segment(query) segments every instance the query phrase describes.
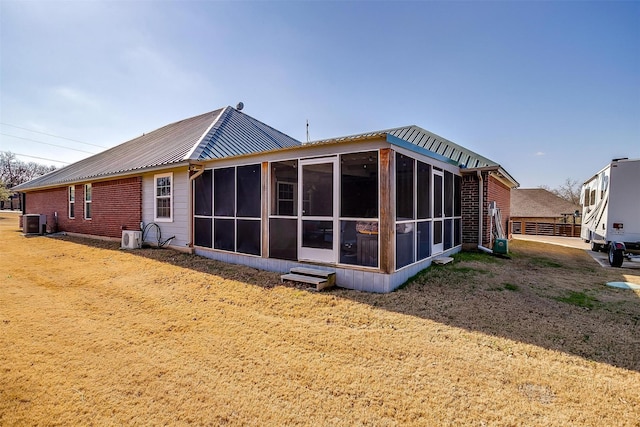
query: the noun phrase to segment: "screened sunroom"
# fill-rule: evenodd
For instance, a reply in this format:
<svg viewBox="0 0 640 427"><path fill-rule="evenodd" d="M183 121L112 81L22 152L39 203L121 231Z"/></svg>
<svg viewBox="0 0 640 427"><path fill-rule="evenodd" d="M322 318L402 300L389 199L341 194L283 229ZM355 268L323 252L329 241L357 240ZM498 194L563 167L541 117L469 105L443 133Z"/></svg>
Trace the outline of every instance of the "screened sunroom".
<svg viewBox="0 0 640 427"><path fill-rule="evenodd" d="M496 206L502 211L502 228L507 229L510 213L510 189L519 185L499 164L414 125L304 144L230 106L166 125L106 151L19 186L31 202L23 206L26 214L40 214L58 218L59 206L69 206L69 215L61 215L54 225L67 232L119 239L119 235L139 232L153 222L159 235L171 236L168 247L224 261L284 273L298 266L335 272L337 286L376 292L390 292L438 258L460 250L491 247ZM94 184L91 218L73 218L70 184L83 189ZM127 208L113 210L111 194L121 194Z"/></svg>
<svg viewBox="0 0 640 427"><path fill-rule="evenodd" d="M333 140L233 159L229 158L201 165L193 178L193 240L196 253L227 262L243 264L263 269L284 272L295 266L311 266L336 272L337 286L377 292L389 292L429 264L433 258L461 250L461 180L457 164L424 148L404 143L383 133L373 137Z"/></svg>

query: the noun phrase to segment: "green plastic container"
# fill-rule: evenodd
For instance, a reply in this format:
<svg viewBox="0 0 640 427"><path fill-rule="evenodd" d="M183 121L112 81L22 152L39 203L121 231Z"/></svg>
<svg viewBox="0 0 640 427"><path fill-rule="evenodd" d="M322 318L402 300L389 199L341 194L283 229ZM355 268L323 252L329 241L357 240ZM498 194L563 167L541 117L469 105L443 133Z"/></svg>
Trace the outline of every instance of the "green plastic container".
<svg viewBox="0 0 640 427"><path fill-rule="evenodd" d="M507 254L508 252L508 240L506 239L496 239L494 243L493 249L494 253L501 254Z"/></svg>

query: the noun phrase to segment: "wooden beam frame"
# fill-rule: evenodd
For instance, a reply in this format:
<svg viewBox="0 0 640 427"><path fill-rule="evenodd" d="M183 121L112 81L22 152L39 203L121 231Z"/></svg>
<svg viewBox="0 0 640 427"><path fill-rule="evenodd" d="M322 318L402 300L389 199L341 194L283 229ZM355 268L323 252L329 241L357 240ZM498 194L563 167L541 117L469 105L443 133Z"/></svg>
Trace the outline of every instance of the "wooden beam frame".
<svg viewBox="0 0 640 427"><path fill-rule="evenodd" d="M394 266L394 241L395 237L394 216L393 189L393 179L395 152L389 148L384 148L379 150L380 162L380 187L379 191L380 203L380 224L379 228L380 232L380 268L381 272L389 274L393 272Z"/></svg>

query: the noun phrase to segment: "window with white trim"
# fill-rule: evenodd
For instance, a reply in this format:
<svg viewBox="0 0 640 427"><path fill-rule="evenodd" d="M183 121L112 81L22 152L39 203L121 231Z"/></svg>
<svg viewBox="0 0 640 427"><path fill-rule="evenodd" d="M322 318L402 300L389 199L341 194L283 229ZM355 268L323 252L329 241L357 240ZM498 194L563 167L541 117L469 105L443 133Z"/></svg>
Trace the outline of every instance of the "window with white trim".
<svg viewBox="0 0 640 427"><path fill-rule="evenodd" d="M92 184L85 184L84 189L84 218L87 219L91 219L92 217L92 213L91 209L92 205Z"/></svg>
<svg viewBox="0 0 640 427"><path fill-rule="evenodd" d="M173 173L166 173L162 174L154 175L155 199L154 220L157 222L172 222L173 202L172 198L173 194L172 188L173 182Z"/></svg>
<svg viewBox="0 0 640 427"><path fill-rule="evenodd" d="M75 186L71 185L73 186L69 186L68 191L68 203L69 207L68 208L69 218L71 219L75 218Z"/></svg>

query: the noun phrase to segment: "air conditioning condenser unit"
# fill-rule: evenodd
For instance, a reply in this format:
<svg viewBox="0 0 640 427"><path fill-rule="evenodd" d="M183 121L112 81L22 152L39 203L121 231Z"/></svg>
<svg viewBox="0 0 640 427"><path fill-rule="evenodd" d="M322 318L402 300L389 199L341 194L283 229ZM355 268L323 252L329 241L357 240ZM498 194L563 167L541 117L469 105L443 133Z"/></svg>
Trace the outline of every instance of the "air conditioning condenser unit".
<svg viewBox="0 0 640 427"><path fill-rule="evenodd" d="M141 231L123 230L122 232L121 249L132 249L141 248L142 244L142 235Z"/></svg>
<svg viewBox="0 0 640 427"><path fill-rule="evenodd" d="M23 217L23 233L26 235L32 235L36 234L43 235L46 231L46 215L42 214L24 214Z"/></svg>

